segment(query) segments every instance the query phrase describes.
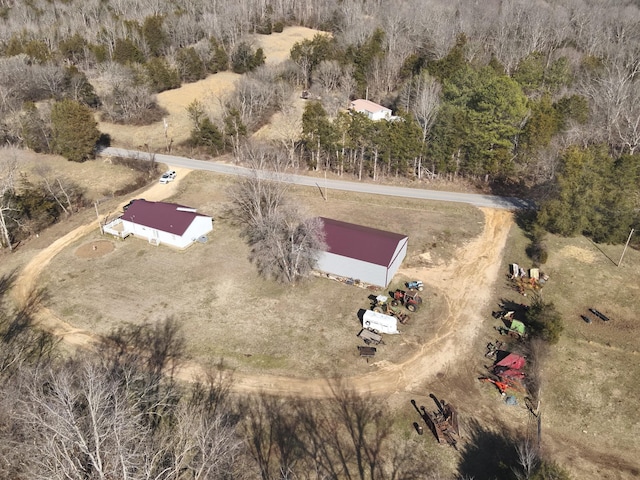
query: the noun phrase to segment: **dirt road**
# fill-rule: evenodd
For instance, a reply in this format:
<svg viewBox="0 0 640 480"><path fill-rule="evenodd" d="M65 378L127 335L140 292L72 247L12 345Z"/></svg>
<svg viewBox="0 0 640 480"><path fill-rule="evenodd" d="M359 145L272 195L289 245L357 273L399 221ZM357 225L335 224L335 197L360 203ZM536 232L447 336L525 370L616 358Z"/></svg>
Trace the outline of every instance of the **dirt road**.
<svg viewBox="0 0 640 480"><path fill-rule="evenodd" d="M411 358L399 364L392 364L383 361L375 364L379 369L368 374L349 379L349 387L361 392L376 394L387 394L402 391L411 391L435 376L470 348L482 323L479 313L482 308L491 298L491 289L498 277L502 253L513 221L511 212L493 209L482 209L485 216L485 226L481 235L459 250L453 263L429 269L404 269L399 272L411 278L422 278L426 285L443 292L449 308L448 318L426 343L422 345ZM326 379L305 379L264 375L250 376L238 373L234 375L234 391L247 393L259 391L276 395L290 395L311 398L328 396L330 392ZM200 370L195 366L187 366L180 373L181 378L190 379Z"/></svg>
<svg viewBox="0 0 640 480"><path fill-rule="evenodd" d="M65 248L86 235L92 231L97 231L99 227L97 218L96 220L86 225L77 228L57 240L37 254L26 266L22 271L17 280L13 290L16 300L22 305L37 286L37 282L40 275L53 258ZM159 201L167 198L176 193L180 179L184 177L190 170L184 168L170 167L177 172L176 180L168 184L154 184L144 192L141 196L150 201ZM118 212L113 212L108 215L112 218ZM120 211L125 202L119 206L117 210ZM70 330L74 330L72 326Z"/></svg>
<svg viewBox="0 0 640 480"><path fill-rule="evenodd" d="M349 379L349 385L358 391L376 394L387 394L399 391L410 391L445 369L457 357L469 349L483 321L478 313L491 297L491 289L498 276L502 252L513 221L511 212L497 209L482 209L485 216L485 225L481 235L460 249L450 264L426 269L403 269L400 273L412 278L422 278L427 286L442 292L448 306L448 317L426 342L420 346L412 357L397 365L383 361L372 364L378 368L368 374ZM235 373L234 378L234 390L238 392L264 392L269 394L302 396L309 398L318 398L330 395L327 380ZM38 283L38 277L54 257L71 244L98 227L97 221L74 230L56 241L33 258L18 277L14 291L18 301L25 301ZM65 343L78 347L89 347L97 338L89 332L78 329L53 314L50 310L43 308L37 313L37 321L45 328L61 338ZM175 168L179 179L168 185L155 184L142 195L149 200L162 200L176 192L180 179L187 173L186 169ZM203 370L199 364L185 364L177 374L179 378L189 381L202 376Z"/></svg>

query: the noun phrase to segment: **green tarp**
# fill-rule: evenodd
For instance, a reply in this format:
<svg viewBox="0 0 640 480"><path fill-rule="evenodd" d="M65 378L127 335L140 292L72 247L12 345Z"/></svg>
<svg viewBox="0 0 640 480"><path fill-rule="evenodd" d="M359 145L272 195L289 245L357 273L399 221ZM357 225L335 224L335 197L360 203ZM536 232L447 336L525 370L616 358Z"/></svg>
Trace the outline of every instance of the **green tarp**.
<svg viewBox="0 0 640 480"><path fill-rule="evenodd" d="M510 330L518 333L523 336L525 335L525 325L521 322L517 320L512 320L510 327Z"/></svg>

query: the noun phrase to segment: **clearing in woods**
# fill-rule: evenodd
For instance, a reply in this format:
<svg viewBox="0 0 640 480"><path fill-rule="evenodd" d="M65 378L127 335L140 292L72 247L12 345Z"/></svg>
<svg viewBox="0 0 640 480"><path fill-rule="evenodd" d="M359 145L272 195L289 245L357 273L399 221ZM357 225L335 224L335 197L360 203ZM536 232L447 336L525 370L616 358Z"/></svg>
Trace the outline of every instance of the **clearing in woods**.
<svg viewBox="0 0 640 480"><path fill-rule="evenodd" d="M222 115L221 103L235 88L235 84L242 76L229 71L211 75L200 81L184 85L177 89L162 92L157 95L157 100L160 107L167 111L165 136L165 124L162 120L149 125L142 126L120 125L99 121L98 129L111 136L113 146L118 146L140 150L165 151L169 142L173 141L174 146L188 139L192 126L186 111L187 107L195 100L202 102L210 116L214 118ZM288 58L290 49L296 42L311 38L320 31L303 27L295 26L285 28L282 33L274 33L270 35L253 35L251 38L256 46L262 47L265 53L267 65L280 63Z"/></svg>

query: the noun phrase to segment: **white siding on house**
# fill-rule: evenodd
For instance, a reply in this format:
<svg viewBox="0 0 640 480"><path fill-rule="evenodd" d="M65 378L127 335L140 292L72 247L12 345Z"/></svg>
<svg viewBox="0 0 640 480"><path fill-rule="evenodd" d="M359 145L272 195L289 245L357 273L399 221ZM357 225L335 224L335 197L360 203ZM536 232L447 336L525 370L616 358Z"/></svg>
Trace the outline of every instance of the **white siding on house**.
<svg viewBox="0 0 640 480"><path fill-rule="evenodd" d="M182 236L137 224L123 219L124 228L129 231L135 236L160 244L170 245L180 249L188 247L192 243L199 237L208 233L213 230L212 217L198 216L193 221Z"/></svg>

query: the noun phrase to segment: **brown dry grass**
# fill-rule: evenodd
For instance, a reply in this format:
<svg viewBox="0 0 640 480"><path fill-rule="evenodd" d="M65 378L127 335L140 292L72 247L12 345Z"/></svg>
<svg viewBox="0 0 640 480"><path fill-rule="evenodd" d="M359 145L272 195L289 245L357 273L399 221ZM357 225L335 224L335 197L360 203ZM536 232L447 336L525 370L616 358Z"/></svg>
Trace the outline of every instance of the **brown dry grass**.
<svg viewBox="0 0 640 480"><path fill-rule="evenodd" d="M220 72L200 81L184 85L180 88L163 92L157 95L158 105L167 111L166 119L168 126L166 137L163 120L146 126L118 125L99 121L99 130L110 135L114 146L146 150L145 144L153 151L164 152L169 141L173 140L174 147L188 139L192 127L185 108L196 99L205 105L209 114L214 118L221 115L220 102L234 91L236 82L241 76L232 72ZM286 60L293 44L301 40L313 37L319 31L303 27L287 27L283 32L270 35L254 35L250 38L256 46L261 46L266 53L266 64L274 64Z"/></svg>
<svg viewBox="0 0 640 480"><path fill-rule="evenodd" d="M127 167L120 165L114 165L107 159L100 158L80 163L69 161L60 156L38 154L27 150L11 149L1 153L17 157L20 174L24 175L30 182L39 183L39 177L36 171L38 167L47 167L50 171L49 175L56 175L69 180L85 188L87 198L91 201L111 196L117 191L133 181L136 174Z"/></svg>
<svg viewBox="0 0 640 480"><path fill-rule="evenodd" d="M230 367L241 367L243 371L306 376L322 376L332 372L367 372L373 367L357 357L358 309L368 307L368 294L377 293L315 277L295 287L275 284L256 277L255 268L247 260L248 250L237 229L221 218L224 190L230 179L200 172L187 177L174 201L195 206L217 219L207 244L194 246L184 251L176 251L166 247L154 247L136 238L116 242L114 251L88 262L77 260L74 245L59 254L40 278L52 296L51 310L75 326L98 333L105 333L122 321L154 321L169 315L181 320L193 357L205 361L222 357ZM444 252L477 234L482 224L480 213L471 207L462 208L401 199L393 200L336 193L330 202L325 203L313 189L295 189L296 197L312 213L406 233L410 236L409 264L416 264L419 253L428 245L435 258L445 259ZM405 335L390 337L380 352L380 361L397 362L410 355L424 340L425 333L439 328L447 309L441 293L431 292L426 305L403 330ZM77 242L82 244L99 240L99 234L95 233ZM401 286L401 278L392 287Z"/></svg>
<svg viewBox="0 0 640 480"><path fill-rule="evenodd" d="M621 255L623 246L595 245L584 237L568 238L549 236L547 242L550 254L548 262L541 269L550 276L550 282L541 290L544 301L552 301L563 315L565 330L559 343L552 347L543 367L542 378L543 446L552 457L570 470L575 478L631 479L640 476L640 465L636 452L640 451L640 416L636 400L640 394L640 325L636 320L640 305L640 252L628 249L622 267L615 266ZM526 266L531 265L523 251L528 242L520 230L514 229L508 244L502 268L505 275L511 262ZM529 302L511 289L506 280L496 293L496 306L500 298L520 303ZM587 311L592 306L611 318L611 322L603 322ZM581 313L591 316L594 322L588 325L580 317ZM495 332L487 331L484 341L492 339Z"/></svg>

